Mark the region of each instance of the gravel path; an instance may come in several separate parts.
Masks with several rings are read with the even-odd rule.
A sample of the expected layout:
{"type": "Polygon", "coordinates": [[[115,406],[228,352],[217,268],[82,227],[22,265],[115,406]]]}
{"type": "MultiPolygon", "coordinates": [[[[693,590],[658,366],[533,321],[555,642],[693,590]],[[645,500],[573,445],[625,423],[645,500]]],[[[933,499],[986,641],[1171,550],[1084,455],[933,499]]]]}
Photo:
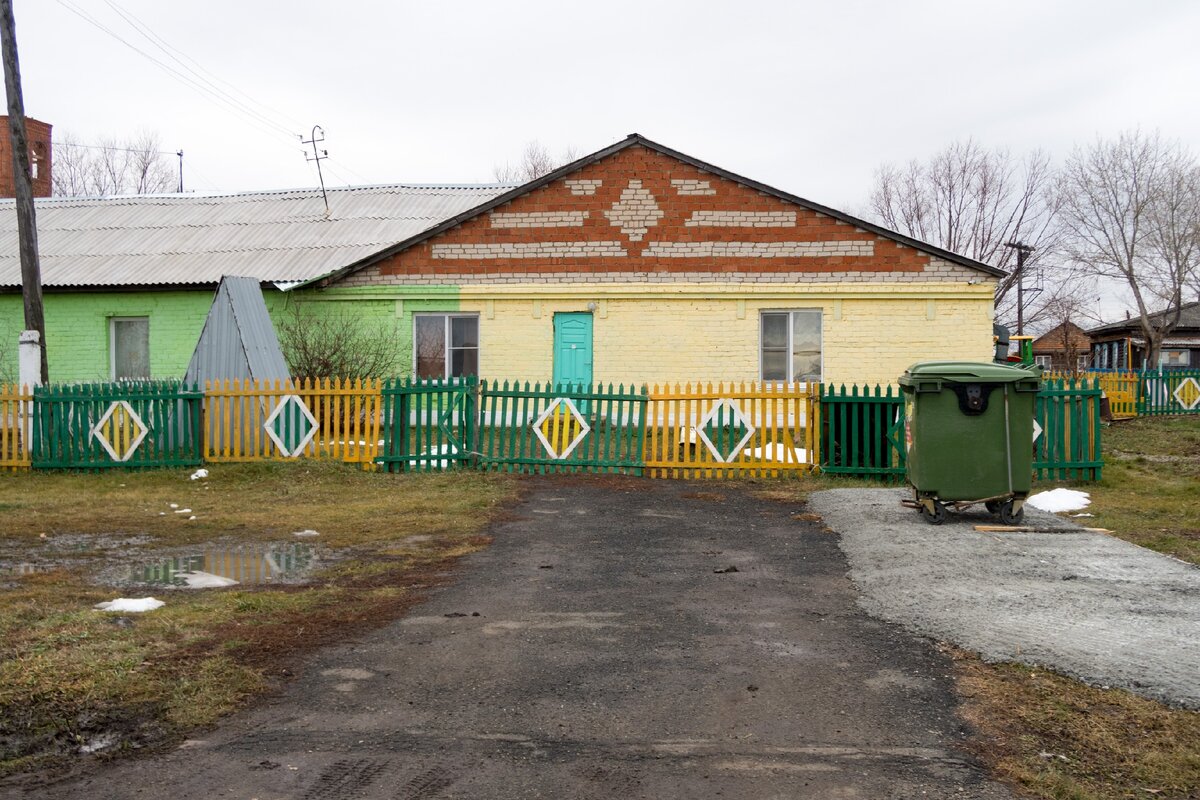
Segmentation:
{"type": "Polygon", "coordinates": [[[927,525],[916,511],[899,505],[906,491],[895,489],[846,489],[815,493],[809,503],[839,535],[851,567],[851,577],[863,593],[862,606],[875,616],[979,653],[987,660],[1043,665],[1093,684],[1115,686],[1176,705],[1200,709],[1200,569],[1103,534],[1086,532],[1066,520],[1027,507],[1027,521],[1047,530],[1027,533],[977,532],[976,524],[997,524],[995,517],[980,511],[954,515],[942,526],[927,525]]]}

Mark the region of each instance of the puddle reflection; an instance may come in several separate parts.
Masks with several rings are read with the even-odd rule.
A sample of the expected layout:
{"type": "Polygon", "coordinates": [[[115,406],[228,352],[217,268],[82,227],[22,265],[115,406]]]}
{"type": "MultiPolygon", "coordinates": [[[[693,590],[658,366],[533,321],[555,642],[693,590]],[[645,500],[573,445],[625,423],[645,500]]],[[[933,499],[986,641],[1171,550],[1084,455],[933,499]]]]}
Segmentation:
{"type": "Polygon", "coordinates": [[[131,583],[189,588],[209,588],[239,584],[244,585],[284,582],[300,577],[312,569],[316,561],[315,549],[310,545],[291,543],[268,548],[264,551],[237,550],[204,552],[139,564],[133,567],[130,577],[131,583]]]}

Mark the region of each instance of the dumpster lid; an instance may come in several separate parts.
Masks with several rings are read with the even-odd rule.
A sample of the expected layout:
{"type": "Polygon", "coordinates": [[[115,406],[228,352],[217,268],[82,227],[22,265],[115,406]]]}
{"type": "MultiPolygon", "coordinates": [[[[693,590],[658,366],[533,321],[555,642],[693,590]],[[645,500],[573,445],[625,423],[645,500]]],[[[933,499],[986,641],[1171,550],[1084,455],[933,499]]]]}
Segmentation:
{"type": "Polygon", "coordinates": [[[901,385],[918,380],[944,380],[965,383],[985,382],[990,383],[1009,383],[1032,379],[1040,380],[1041,371],[1038,367],[1029,368],[1004,364],[984,362],[950,361],[929,361],[912,364],[900,379],[901,385]]]}

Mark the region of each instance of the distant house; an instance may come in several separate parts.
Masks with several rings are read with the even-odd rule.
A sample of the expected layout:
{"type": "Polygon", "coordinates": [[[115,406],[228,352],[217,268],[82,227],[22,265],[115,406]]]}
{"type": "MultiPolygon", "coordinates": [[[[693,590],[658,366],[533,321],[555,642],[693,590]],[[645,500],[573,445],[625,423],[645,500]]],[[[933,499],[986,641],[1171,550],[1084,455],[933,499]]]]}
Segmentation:
{"type": "Polygon", "coordinates": [[[1090,349],[1091,343],[1087,331],[1070,321],[1065,321],[1032,342],[1032,351],[1036,364],[1046,370],[1065,371],[1077,371],[1087,369],[1090,363],[1090,349]]]}
{"type": "MultiPolygon", "coordinates": [[[[1091,366],[1101,369],[1168,369],[1200,368],[1200,301],[1180,306],[1179,323],[1164,341],[1158,364],[1146,364],[1147,346],[1138,319],[1129,319],[1100,326],[1089,330],[1088,335],[1091,342],[1091,366]]],[[[1171,310],[1152,313],[1151,321],[1162,320],[1175,312],[1171,310]]]]}
{"type": "MultiPolygon", "coordinates": [[[[220,275],[248,275],[264,282],[266,305],[275,318],[299,302],[327,314],[351,315],[392,332],[405,373],[437,379],[475,373],[485,378],[617,383],[704,381],[893,382],[912,362],[929,359],[992,359],[993,290],[1002,271],[738,175],[635,134],[520,187],[374,187],[331,191],[329,219],[316,191],[223,195],[40,201],[50,367],[57,381],[119,376],[125,336],[144,336],[152,375],[182,375],[220,275]],[[122,325],[129,318],[145,319],[146,325],[122,325]]],[[[0,253],[0,334],[14,337],[20,325],[19,269],[14,246],[0,253]]],[[[4,216],[0,228],[15,243],[13,227],[4,216]]]]}

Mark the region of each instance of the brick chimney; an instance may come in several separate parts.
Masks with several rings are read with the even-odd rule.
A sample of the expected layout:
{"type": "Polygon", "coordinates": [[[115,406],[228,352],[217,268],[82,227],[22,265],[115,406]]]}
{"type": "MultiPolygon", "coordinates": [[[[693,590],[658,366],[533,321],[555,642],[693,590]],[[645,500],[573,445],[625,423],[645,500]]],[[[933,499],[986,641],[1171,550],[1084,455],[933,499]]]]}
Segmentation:
{"type": "MultiPolygon", "coordinates": [[[[26,116],[25,121],[28,140],[31,152],[30,156],[32,172],[32,192],[34,197],[48,197],[52,195],[51,172],[52,162],[51,125],[26,116]]],[[[0,116],[0,178],[0,197],[10,198],[15,196],[15,182],[7,116],[0,116]]]]}

